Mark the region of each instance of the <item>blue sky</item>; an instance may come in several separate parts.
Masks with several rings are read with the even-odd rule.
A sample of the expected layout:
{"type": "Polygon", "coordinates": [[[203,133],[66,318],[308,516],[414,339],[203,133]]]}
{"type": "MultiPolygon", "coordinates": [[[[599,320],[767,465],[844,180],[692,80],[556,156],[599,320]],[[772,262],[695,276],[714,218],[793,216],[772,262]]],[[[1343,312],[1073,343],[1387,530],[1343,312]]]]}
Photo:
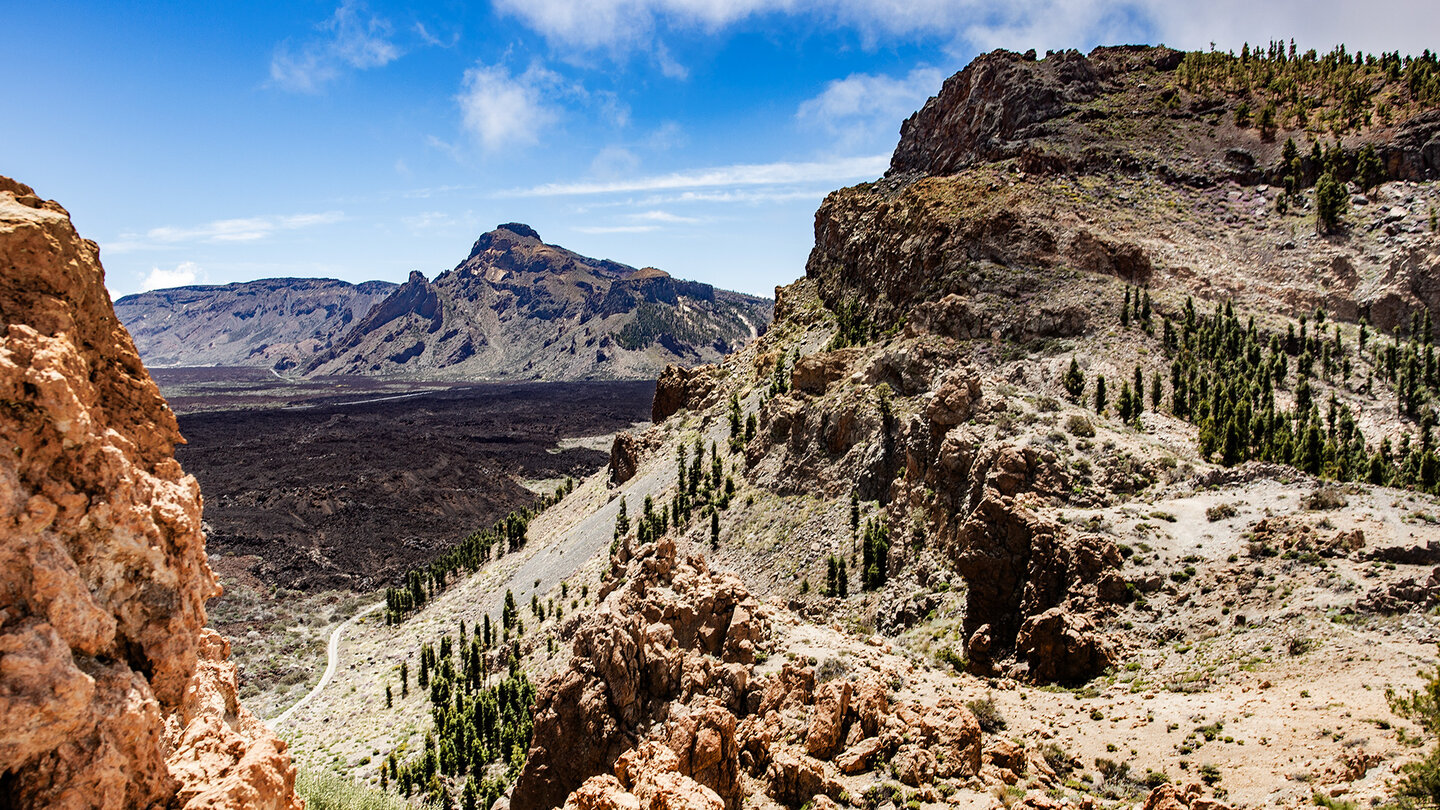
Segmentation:
{"type": "Polygon", "coordinates": [[[413,269],[432,277],[461,261],[477,235],[506,220],[530,223],[546,241],[594,255],[763,295],[801,275],[811,241],[814,210],[827,191],[883,174],[901,121],[977,53],[996,47],[1049,49],[1144,41],[1196,48],[1295,36],[1302,47],[1421,51],[1440,28],[1440,7],[1431,0],[1206,2],[1057,0],[506,0],[420,4],[298,1],[233,4],[70,2],[12,4],[4,14],[10,78],[0,89],[10,120],[0,131],[0,170],[67,206],[82,234],[101,243],[109,288],[116,296],[151,287],[295,276],[401,280],[413,269]]]}

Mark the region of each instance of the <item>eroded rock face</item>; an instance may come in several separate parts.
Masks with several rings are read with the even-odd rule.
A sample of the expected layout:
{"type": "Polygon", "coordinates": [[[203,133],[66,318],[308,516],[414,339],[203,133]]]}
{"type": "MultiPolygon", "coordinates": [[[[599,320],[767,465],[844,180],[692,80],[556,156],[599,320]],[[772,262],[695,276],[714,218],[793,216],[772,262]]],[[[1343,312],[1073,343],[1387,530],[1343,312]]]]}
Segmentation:
{"type": "Polygon", "coordinates": [[[740,805],[735,713],[744,711],[750,688],[747,668],[767,631],[758,604],[734,575],[713,575],[699,558],[678,559],[673,540],[664,539],[639,549],[625,570],[624,584],[606,594],[600,607],[575,630],[573,666],[543,685],[537,698],[533,743],[511,799],[513,810],[547,810],[560,805],[591,776],[610,771],[620,757],[638,744],[641,730],[661,725],[665,744],[673,749],[681,774],[706,786],[732,810],[740,805]]]}
{"type": "Polygon", "coordinates": [[[659,377],[652,412],[652,421],[660,423],[683,408],[693,409],[702,405],[715,386],[715,378],[718,370],[713,364],[688,368],[672,364],[667,366],[659,377]]]}
{"type": "Polygon", "coordinates": [[[79,238],[62,206],[41,200],[23,184],[0,177],[0,315],[7,326],[0,344],[0,431],[9,450],[0,464],[0,703],[0,777],[16,807],[299,807],[285,745],[239,705],[226,643],[205,627],[205,602],[219,591],[205,558],[199,487],[172,457],[180,437],[174,415],[143,368],[131,340],[112,312],[95,243],[79,238]]]}
{"type": "Polygon", "coordinates": [[[1092,98],[1102,88],[1094,65],[1083,55],[1075,51],[1062,52],[1040,61],[1015,53],[998,50],[975,59],[966,69],[947,79],[939,94],[901,125],[901,140],[892,158],[890,172],[922,171],[947,175],[980,161],[992,161],[1016,154],[1028,128],[1064,113],[1072,104],[1092,98]]]}
{"type": "Polygon", "coordinates": [[[609,464],[610,484],[617,486],[630,480],[636,473],[640,458],[639,444],[631,433],[623,432],[616,435],[612,445],[609,464]]]}

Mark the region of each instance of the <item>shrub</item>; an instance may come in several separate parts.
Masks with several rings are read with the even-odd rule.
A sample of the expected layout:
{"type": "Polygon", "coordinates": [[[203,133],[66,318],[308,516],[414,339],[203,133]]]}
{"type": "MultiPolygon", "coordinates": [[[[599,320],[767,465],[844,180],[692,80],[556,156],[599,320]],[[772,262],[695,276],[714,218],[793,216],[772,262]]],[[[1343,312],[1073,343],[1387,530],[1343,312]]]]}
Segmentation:
{"type": "Polygon", "coordinates": [[[393,794],[351,782],[334,773],[301,768],[297,776],[295,784],[296,792],[305,799],[308,810],[412,810],[414,805],[393,794]]]}
{"type": "Polygon", "coordinates": [[[1084,438],[1092,438],[1096,435],[1094,427],[1090,420],[1085,416],[1081,414],[1073,414],[1066,418],[1065,427],[1066,431],[1072,435],[1084,438]]]}
{"type": "Polygon", "coordinates": [[[1235,517],[1238,513],[1235,507],[1228,503],[1223,503],[1207,508],[1205,513],[1207,521],[1214,522],[1235,517]]]}
{"type": "Polygon", "coordinates": [[[817,683],[821,683],[839,678],[845,675],[848,670],[848,666],[841,659],[834,657],[830,657],[821,663],[817,669],[815,676],[817,683]]]}
{"type": "Polygon", "coordinates": [[[995,733],[1007,727],[1007,722],[999,710],[993,698],[989,695],[966,702],[966,705],[975,716],[982,730],[986,733],[995,733]]]}
{"type": "MultiPolygon", "coordinates": [[[[1387,686],[1386,698],[1392,710],[1399,716],[1414,720],[1430,736],[1440,735],[1440,663],[1426,677],[1426,681],[1420,688],[1401,695],[1387,686]]],[[[1398,786],[1398,794],[1402,806],[1424,805],[1434,807],[1440,800],[1440,745],[1436,745],[1424,759],[1401,766],[1405,776],[1398,786]]]]}
{"type": "Polygon", "coordinates": [[[1038,750],[1046,762],[1057,775],[1063,779],[1067,777],[1075,768],[1075,763],[1070,755],[1060,746],[1052,741],[1040,746],[1038,750]]]}

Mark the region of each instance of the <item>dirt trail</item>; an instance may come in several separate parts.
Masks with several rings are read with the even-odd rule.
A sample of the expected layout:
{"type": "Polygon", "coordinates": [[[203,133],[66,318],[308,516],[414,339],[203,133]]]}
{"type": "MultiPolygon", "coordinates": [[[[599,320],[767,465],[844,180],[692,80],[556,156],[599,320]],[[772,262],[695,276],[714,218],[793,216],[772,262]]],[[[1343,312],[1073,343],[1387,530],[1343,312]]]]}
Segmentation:
{"type": "Polygon", "coordinates": [[[323,691],[335,674],[339,658],[339,642],[344,631],[362,617],[385,606],[383,601],[366,607],[336,627],[330,637],[327,649],[327,666],[321,678],[313,688],[283,712],[267,722],[273,727],[282,724],[296,711],[323,691]]]}
{"type": "Polygon", "coordinates": [[[412,676],[419,670],[415,659],[420,643],[454,631],[460,621],[473,628],[486,614],[497,620],[507,589],[522,606],[535,594],[543,600],[565,580],[572,584],[571,597],[580,597],[578,583],[593,579],[594,571],[583,570],[588,562],[602,560],[613,538],[613,529],[622,495],[633,518],[647,495],[661,503],[674,482],[673,458],[648,458],[634,478],[619,489],[609,489],[604,469],[580,483],[570,498],[535,517],[529,528],[530,541],[524,550],[504,557],[451,587],[398,627],[386,626],[377,616],[352,618],[357,630],[342,647],[332,635],[330,666],[318,687],[273,723],[286,722],[284,731],[301,762],[347,763],[357,766],[375,751],[387,752],[407,741],[416,744],[428,725],[428,698],[412,679],[408,696],[402,696],[398,675],[399,663],[408,659],[412,676]],[[393,708],[385,711],[385,685],[392,686],[393,708]]]}

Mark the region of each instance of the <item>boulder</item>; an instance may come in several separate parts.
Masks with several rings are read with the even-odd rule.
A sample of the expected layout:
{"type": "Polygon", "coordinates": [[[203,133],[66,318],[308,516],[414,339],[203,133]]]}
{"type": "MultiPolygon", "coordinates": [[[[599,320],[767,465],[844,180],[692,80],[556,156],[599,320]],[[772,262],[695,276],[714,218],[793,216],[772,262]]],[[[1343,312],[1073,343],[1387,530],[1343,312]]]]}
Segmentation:
{"type": "Polygon", "coordinates": [[[630,480],[636,473],[640,459],[640,450],[639,445],[634,436],[628,432],[621,432],[616,435],[611,447],[609,466],[609,481],[612,486],[617,486],[630,480]]]}
{"type": "Polygon", "coordinates": [[[849,681],[830,681],[821,685],[817,691],[810,723],[806,738],[806,750],[809,755],[822,759],[829,759],[843,740],[844,721],[848,712],[853,688],[849,681]]]}
{"type": "Polygon", "coordinates": [[[868,769],[876,756],[883,748],[882,740],[877,737],[870,737],[861,740],[837,756],[834,761],[839,770],[847,775],[861,772],[868,769]]]}
{"type": "Polygon", "coordinates": [[[802,754],[793,753],[787,750],[777,750],[774,754],[766,776],[772,798],[781,803],[792,807],[802,805],[816,795],[823,794],[838,800],[845,792],[843,784],[838,780],[838,774],[831,765],[802,754]]]}
{"type": "Polygon", "coordinates": [[[921,718],[919,730],[920,736],[933,753],[938,763],[936,773],[942,778],[974,776],[980,772],[982,753],[982,732],[978,720],[968,708],[951,698],[940,698],[937,705],[925,711],[921,718]]]}
{"type": "Polygon", "coordinates": [[[926,410],[926,416],[936,425],[946,428],[968,421],[973,415],[982,398],[982,394],[978,376],[972,371],[963,369],[952,372],[946,376],[932,396],[926,410]]]}
{"type": "Polygon", "coordinates": [[[610,774],[599,774],[588,779],[567,798],[563,806],[564,810],[640,810],[639,800],[632,794],[626,790],[616,777],[610,774]]]}
{"type": "Polygon", "coordinates": [[[1017,656],[1028,663],[1030,676],[1040,682],[1080,683],[1089,680],[1114,664],[1114,650],[1096,631],[1092,622],[1086,617],[1069,613],[1062,608],[1056,607],[1025,620],[1016,642],[1017,656]]]}
{"type": "Polygon", "coordinates": [[[890,762],[897,778],[904,784],[914,787],[934,782],[937,771],[937,759],[929,749],[915,745],[908,745],[901,748],[890,762]]]}
{"type": "Polygon", "coordinates": [[[717,705],[711,704],[697,711],[681,711],[667,723],[665,730],[666,744],[677,757],[677,771],[712,790],[722,799],[726,810],[738,810],[744,799],[740,777],[739,749],[736,718],[730,711],[717,705]]]}

